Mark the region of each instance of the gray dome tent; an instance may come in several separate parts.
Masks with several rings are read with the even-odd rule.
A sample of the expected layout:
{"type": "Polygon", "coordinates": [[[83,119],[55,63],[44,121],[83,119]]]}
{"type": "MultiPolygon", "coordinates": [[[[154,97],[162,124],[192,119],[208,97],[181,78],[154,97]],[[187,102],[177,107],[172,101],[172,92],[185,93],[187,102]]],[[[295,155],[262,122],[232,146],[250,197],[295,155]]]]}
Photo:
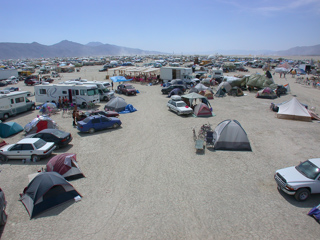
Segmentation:
{"type": "Polygon", "coordinates": [[[214,149],[217,150],[224,150],[245,151],[252,151],[247,135],[245,131],[237,120],[226,120],[218,124],[214,131],[214,149]]]}
{"type": "Polygon", "coordinates": [[[125,109],[127,105],[127,104],[123,98],[119,97],[115,97],[113,98],[105,105],[105,109],[107,109],[113,111],[120,112],[124,110],[125,110],[125,109]]]}
{"type": "Polygon", "coordinates": [[[61,204],[67,201],[72,200],[76,197],[81,195],[75,190],[71,184],[62,177],[59,173],[53,172],[42,172],[37,175],[29,184],[24,190],[23,194],[20,194],[20,201],[22,201],[30,216],[32,218],[37,215],[44,211],[61,204]]]}

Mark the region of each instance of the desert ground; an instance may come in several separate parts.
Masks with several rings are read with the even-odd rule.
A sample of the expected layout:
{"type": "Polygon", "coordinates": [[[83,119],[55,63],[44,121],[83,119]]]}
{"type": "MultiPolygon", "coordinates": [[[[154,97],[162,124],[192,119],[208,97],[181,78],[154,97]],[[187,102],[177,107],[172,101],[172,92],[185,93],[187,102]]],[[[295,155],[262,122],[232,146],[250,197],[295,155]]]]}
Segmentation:
{"type": "MultiPolygon", "coordinates": [[[[70,202],[45,212],[31,220],[24,206],[19,200],[19,195],[28,184],[28,175],[36,172],[45,166],[50,157],[35,163],[23,163],[19,160],[6,163],[0,165],[0,185],[6,195],[8,220],[0,237],[5,240],[14,239],[81,239],[85,240],[106,239],[281,239],[318,239],[320,234],[319,224],[307,214],[310,209],[320,203],[320,195],[312,195],[310,199],[304,202],[298,202],[292,197],[278,191],[274,176],[276,169],[292,166],[307,159],[320,157],[320,123],[316,121],[308,122],[279,119],[269,108],[271,102],[280,103],[291,99],[294,95],[301,102],[320,111],[320,90],[307,85],[296,83],[296,79],[288,75],[285,79],[276,74],[274,78],[276,84],[290,84],[291,92],[285,96],[272,100],[255,98],[255,93],[245,91],[246,96],[238,97],[227,96],[210,100],[215,116],[208,118],[198,118],[191,116],[179,116],[167,109],[166,105],[168,98],[160,93],[161,85],[150,86],[133,83],[140,93],[135,96],[122,96],[128,104],[132,104],[138,111],[119,115],[123,125],[118,129],[106,130],[90,134],[79,133],[77,129],[72,127],[72,118],[63,118],[61,114],[51,115],[52,119],[57,122],[61,129],[72,133],[73,139],[69,147],[56,150],[54,155],[65,152],[76,153],[80,167],[86,177],[70,182],[83,197],[80,202],[70,202]],[[246,132],[251,144],[252,152],[214,151],[207,148],[203,154],[196,154],[192,131],[194,127],[198,130],[202,124],[210,123],[214,129],[220,122],[227,119],[235,119],[239,121],[246,132]]],[[[104,80],[106,73],[97,71],[101,66],[82,67],[81,72],[67,73],[63,74],[61,81],[79,77],[90,80],[104,80]]],[[[24,126],[40,113],[36,110],[8,119],[24,126]]],[[[5,140],[9,143],[15,143],[25,136],[22,132],[5,140]]],[[[20,89],[34,91],[32,87],[19,82],[20,89]]],[[[249,68],[251,74],[263,70],[249,68]]],[[[100,110],[106,104],[101,101],[100,110]]],[[[227,73],[230,77],[235,73],[227,73]]]]}

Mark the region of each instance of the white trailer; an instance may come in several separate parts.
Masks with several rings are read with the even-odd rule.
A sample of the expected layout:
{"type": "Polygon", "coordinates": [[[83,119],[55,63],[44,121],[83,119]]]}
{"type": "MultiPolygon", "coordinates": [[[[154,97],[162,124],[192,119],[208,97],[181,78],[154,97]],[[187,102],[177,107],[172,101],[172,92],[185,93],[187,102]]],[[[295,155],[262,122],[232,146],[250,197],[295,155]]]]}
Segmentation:
{"type": "Polygon", "coordinates": [[[59,97],[63,98],[64,97],[68,99],[70,103],[86,106],[89,103],[100,103],[100,97],[98,89],[96,85],[86,85],[64,84],[49,84],[47,85],[38,85],[34,86],[36,102],[44,103],[45,102],[51,102],[58,103],[59,97]]]}
{"type": "Polygon", "coordinates": [[[17,79],[18,77],[18,70],[14,69],[6,69],[4,70],[0,70],[0,80],[5,80],[11,77],[12,76],[16,77],[17,79]]]}
{"type": "Polygon", "coordinates": [[[17,114],[31,110],[35,110],[35,103],[29,100],[27,97],[31,95],[29,91],[16,91],[14,92],[10,92],[6,94],[0,94],[0,119],[5,120],[9,118],[10,116],[14,116],[17,114]]]}
{"type": "Polygon", "coordinates": [[[180,79],[184,81],[190,81],[191,78],[192,80],[192,68],[176,67],[161,67],[160,70],[160,79],[161,79],[165,82],[170,81],[174,79],[180,79]]]}

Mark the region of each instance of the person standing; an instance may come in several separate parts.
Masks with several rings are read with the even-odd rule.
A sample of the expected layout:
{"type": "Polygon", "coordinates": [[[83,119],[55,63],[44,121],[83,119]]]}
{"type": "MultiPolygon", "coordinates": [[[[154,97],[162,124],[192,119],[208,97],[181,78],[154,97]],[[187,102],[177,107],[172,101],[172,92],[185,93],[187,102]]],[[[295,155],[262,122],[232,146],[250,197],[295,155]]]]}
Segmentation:
{"type": "Polygon", "coordinates": [[[61,96],[59,96],[58,103],[58,108],[61,109],[62,107],[62,101],[61,96]]]}

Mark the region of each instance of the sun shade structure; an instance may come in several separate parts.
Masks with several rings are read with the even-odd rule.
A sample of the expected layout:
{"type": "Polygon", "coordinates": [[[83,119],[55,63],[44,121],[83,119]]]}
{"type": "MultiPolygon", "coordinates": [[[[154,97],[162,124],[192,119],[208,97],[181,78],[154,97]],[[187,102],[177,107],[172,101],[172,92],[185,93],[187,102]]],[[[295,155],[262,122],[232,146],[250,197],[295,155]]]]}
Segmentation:
{"type": "Polygon", "coordinates": [[[49,172],[56,172],[63,176],[65,179],[70,180],[79,178],[84,177],[84,175],[80,169],[76,159],[76,154],[72,153],[65,153],[57,155],[50,159],[46,166],[46,171],[49,172]]]}
{"type": "Polygon", "coordinates": [[[20,200],[24,205],[30,216],[30,219],[43,212],[49,209],[71,200],[78,196],[81,196],[74,188],[71,184],[64,179],[61,175],[55,172],[42,172],[35,177],[24,190],[23,194],[20,194],[20,200]]]}
{"type": "Polygon", "coordinates": [[[214,149],[217,150],[223,150],[244,151],[252,151],[251,146],[246,133],[239,122],[236,120],[224,120],[224,121],[218,124],[214,131],[214,149]]]}
{"type": "Polygon", "coordinates": [[[4,122],[0,123],[0,137],[5,138],[13,135],[22,131],[23,131],[23,127],[17,123],[15,122],[4,122]]]}
{"type": "Polygon", "coordinates": [[[279,108],[277,115],[278,118],[283,119],[299,120],[304,121],[311,121],[311,116],[306,107],[301,104],[296,98],[292,98],[291,100],[285,103],[280,105],[279,108]]]}
{"type": "Polygon", "coordinates": [[[130,81],[133,79],[127,79],[123,76],[114,76],[110,78],[113,82],[123,82],[130,81]]]}

